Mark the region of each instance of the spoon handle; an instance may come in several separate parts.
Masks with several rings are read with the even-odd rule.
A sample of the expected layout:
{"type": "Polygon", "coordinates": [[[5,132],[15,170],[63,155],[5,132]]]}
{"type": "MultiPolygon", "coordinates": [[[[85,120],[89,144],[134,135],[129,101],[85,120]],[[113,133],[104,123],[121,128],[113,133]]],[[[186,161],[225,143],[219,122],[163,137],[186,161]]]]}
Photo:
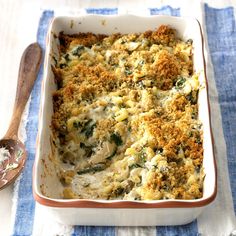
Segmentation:
{"type": "Polygon", "coordinates": [[[16,96],[13,111],[13,113],[8,130],[7,131],[4,138],[12,138],[15,136],[17,136],[22,114],[31,92],[39,70],[42,55],[42,51],[38,43],[33,43],[28,46],[25,50],[22,56],[19,69],[18,76],[18,81],[17,85],[16,96]]]}

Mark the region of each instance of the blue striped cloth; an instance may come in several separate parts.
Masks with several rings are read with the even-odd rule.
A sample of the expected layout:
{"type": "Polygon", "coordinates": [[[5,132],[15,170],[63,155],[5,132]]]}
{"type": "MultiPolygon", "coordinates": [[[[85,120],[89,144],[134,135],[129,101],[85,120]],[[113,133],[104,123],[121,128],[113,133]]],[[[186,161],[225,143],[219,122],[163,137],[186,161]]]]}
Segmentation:
{"type": "MultiPolygon", "coordinates": [[[[236,208],[236,69],[236,35],[234,11],[232,7],[217,9],[204,5],[205,17],[205,30],[207,33],[208,45],[210,57],[213,64],[215,82],[218,94],[217,102],[219,102],[224,138],[226,143],[228,167],[231,187],[234,210],[234,215],[236,208]]],[[[25,144],[28,151],[28,158],[25,169],[21,176],[20,180],[14,188],[18,188],[15,221],[12,235],[19,236],[25,236],[32,235],[34,225],[35,213],[35,202],[32,195],[32,169],[35,153],[35,144],[37,132],[38,120],[40,86],[43,72],[41,67],[40,72],[32,93],[28,117],[28,122],[26,127],[27,137],[25,144]]],[[[199,222],[196,220],[189,224],[181,226],[159,226],[154,229],[157,236],[198,236],[202,235],[199,229],[199,222]]],[[[91,236],[112,236],[117,234],[117,227],[74,226],[71,235],[91,236]]],[[[37,40],[44,50],[45,48],[45,38],[49,23],[54,15],[54,11],[44,11],[41,17],[38,28],[37,40]]],[[[179,16],[181,15],[181,9],[165,6],[159,9],[155,8],[149,9],[151,15],[160,14],[179,16]]],[[[118,13],[118,9],[114,8],[92,9],[86,9],[87,13],[102,14],[110,15],[118,13]]],[[[127,233],[129,230],[129,235],[140,235],[135,231],[127,227],[127,233]]],[[[214,224],[214,218],[209,219],[209,224],[214,224]]],[[[118,227],[123,228],[121,232],[126,232],[126,227],[118,227]]],[[[225,235],[229,235],[229,232],[225,232],[225,235]]],[[[213,233],[214,236],[219,234],[213,233]]]]}
{"type": "Polygon", "coordinates": [[[219,98],[219,102],[221,110],[223,128],[227,149],[228,164],[232,194],[233,198],[234,209],[236,212],[236,69],[235,71],[236,63],[236,34],[234,8],[230,7],[223,9],[213,9],[206,5],[205,6],[208,40],[208,44],[210,51],[211,59],[214,66],[214,76],[217,88],[219,98]]]}

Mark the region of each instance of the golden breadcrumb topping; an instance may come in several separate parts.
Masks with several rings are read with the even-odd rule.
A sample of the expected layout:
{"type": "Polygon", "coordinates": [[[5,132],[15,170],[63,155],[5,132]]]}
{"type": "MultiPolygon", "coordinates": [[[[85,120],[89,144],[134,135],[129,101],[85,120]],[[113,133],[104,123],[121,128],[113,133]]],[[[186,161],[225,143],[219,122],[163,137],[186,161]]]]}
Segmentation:
{"type": "Polygon", "coordinates": [[[103,199],[149,200],[172,199],[194,199],[202,197],[204,175],[202,165],[203,158],[202,135],[201,123],[198,119],[198,96],[199,86],[198,75],[193,73],[192,50],[192,40],[184,41],[176,37],[176,31],[165,24],[154,31],[147,31],[143,33],[129,34],[98,35],[91,33],[82,33],[71,35],[67,35],[61,32],[59,36],[60,48],[60,58],[52,68],[58,88],[53,95],[54,110],[51,127],[53,135],[55,154],[54,158],[57,164],[59,178],[64,187],[62,198],[103,199]]]}

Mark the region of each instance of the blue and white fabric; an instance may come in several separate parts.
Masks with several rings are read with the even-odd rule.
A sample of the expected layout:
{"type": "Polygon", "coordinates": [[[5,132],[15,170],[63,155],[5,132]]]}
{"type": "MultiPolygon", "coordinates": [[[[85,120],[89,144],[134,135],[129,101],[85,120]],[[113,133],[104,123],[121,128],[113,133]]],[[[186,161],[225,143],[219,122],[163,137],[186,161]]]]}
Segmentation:
{"type": "MultiPolygon", "coordinates": [[[[28,158],[26,166],[20,178],[16,183],[14,187],[15,191],[14,217],[13,222],[12,235],[17,236],[27,236],[32,235],[43,236],[61,235],[102,236],[117,236],[121,235],[134,236],[138,235],[175,236],[231,236],[236,235],[236,222],[235,218],[236,206],[236,23],[234,14],[235,10],[232,6],[225,8],[217,9],[205,4],[201,4],[200,8],[202,17],[200,20],[202,24],[205,40],[205,50],[207,62],[207,71],[212,119],[213,133],[215,141],[215,148],[218,170],[218,194],[216,199],[196,220],[189,224],[181,226],[134,227],[116,227],[74,226],[62,225],[57,223],[47,215],[47,211],[35,203],[32,194],[32,170],[35,154],[35,145],[37,132],[41,82],[43,73],[42,67],[33,90],[28,115],[28,121],[26,127],[27,137],[25,141],[26,147],[28,151],[28,158]]],[[[45,51],[45,39],[49,23],[57,11],[45,10],[42,14],[38,27],[37,40],[45,51]]],[[[152,15],[159,14],[178,16],[184,15],[184,11],[181,7],[163,6],[159,8],[148,8],[147,12],[152,15]]],[[[119,8],[106,8],[92,9],[85,9],[88,14],[99,14],[112,15],[119,14],[119,8]]]]}

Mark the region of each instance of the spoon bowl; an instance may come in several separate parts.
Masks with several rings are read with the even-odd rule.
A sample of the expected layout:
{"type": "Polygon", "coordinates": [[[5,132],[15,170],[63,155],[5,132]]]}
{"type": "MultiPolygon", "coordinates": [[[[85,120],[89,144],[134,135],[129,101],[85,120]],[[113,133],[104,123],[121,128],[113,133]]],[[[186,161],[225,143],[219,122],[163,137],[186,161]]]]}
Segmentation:
{"type": "Polygon", "coordinates": [[[27,153],[24,144],[19,140],[18,135],[18,131],[21,119],[22,114],[31,92],[39,70],[41,61],[42,51],[38,43],[33,43],[26,48],[22,56],[20,64],[15,102],[13,110],[13,114],[10,123],[9,127],[3,139],[0,140],[0,190],[6,187],[15,181],[22,171],[25,165],[27,157],[27,153]]]}
{"type": "Polygon", "coordinates": [[[0,164],[0,189],[4,188],[2,186],[6,187],[11,183],[16,180],[16,179],[22,171],[23,167],[24,168],[27,156],[27,155],[24,144],[19,140],[9,139],[4,139],[0,140],[0,149],[4,148],[9,151],[10,155],[11,156],[0,164]]]}

